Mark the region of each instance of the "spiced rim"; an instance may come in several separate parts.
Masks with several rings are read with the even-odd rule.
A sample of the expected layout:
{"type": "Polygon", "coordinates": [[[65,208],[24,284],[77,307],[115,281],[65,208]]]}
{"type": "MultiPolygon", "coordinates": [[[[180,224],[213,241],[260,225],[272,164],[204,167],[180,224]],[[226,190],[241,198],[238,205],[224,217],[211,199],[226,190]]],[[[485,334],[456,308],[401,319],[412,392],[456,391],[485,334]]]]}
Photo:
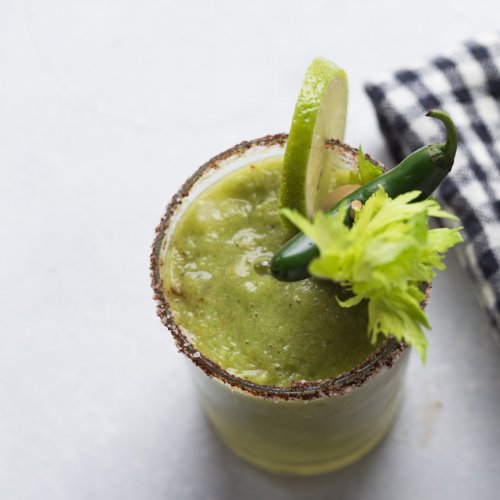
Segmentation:
{"type": "MultiPolygon", "coordinates": [[[[156,311],[162,322],[172,334],[179,351],[185,355],[209,376],[214,377],[234,388],[240,389],[249,394],[265,398],[288,400],[308,400],[345,394],[367,382],[384,368],[390,368],[410,347],[403,341],[399,342],[393,338],[387,339],[362,362],[352,369],[333,378],[313,381],[295,381],[288,387],[258,384],[230,374],[219,365],[202,354],[191,342],[181,326],[177,324],[164,293],[160,270],[161,252],[165,235],[176,212],[185,198],[189,196],[193,187],[207,172],[218,169],[223,161],[235,157],[241,157],[245,152],[254,147],[279,146],[284,147],[288,134],[281,133],[266,136],[250,141],[244,141],[214,157],[201,166],[181,187],[167,206],[159,224],[156,228],[150,259],[150,267],[151,283],[154,293],[153,297],[157,304],[156,311]]],[[[358,150],[338,140],[329,140],[325,143],[328,148],[337,149],[344,157],[357,157],[358,150]]],[[[426,295],[421,307],[426,308],[432,284],[428,284],[425,291],[426,295]]],[[[374,164],[380,166],[385,170],[385,166],[368,155],[364,155],[374,164]]]]}

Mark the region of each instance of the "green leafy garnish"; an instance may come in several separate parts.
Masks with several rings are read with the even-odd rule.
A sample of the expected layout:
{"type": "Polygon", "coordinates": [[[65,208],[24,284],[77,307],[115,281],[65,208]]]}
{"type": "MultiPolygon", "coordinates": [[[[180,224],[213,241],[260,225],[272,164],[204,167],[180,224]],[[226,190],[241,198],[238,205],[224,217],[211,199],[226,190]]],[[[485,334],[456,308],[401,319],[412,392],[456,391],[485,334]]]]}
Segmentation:
{"type": "Polygon", "coordinates": [[[345,300],[337,299],[341,306],[350,307],[368,299],[368,334],[373,344],[380,334],[405,341],[413,346],[424,362],[428,343],[422,327],[430,328],[427,316],[420,306],[425,297],[420,284],[430,282],[435,275],[435,269],[444,269],[443,259],[445,251],[461,241],[460,228],[429,228],[428,221],[429,217],[456,219],[453,215],[443,211],[435,199],[413,202],[421,194],[417,191],[409,192],[391,199],[381,187],[356,214],[351,228],[343,224],[349,208],[345,203],[334,216],[318,212],[312,223],[296,212],[285,209],[282,213],[314,242],[320,250],[320,256],[310,263],[309,272],[316,277],[329,279],[339,283],[353,295],[345,300]]]}
{"type": "Polygon", "coordinates": [[[373,164],[367,159],[362,150],[361,146],[358,147],[358,169],[350,171],[340,170],[337,174],[336,183],[336,187],[346,184],[356,184],[363,185],[383,174],[383,171],[381,167],[373,164]]]}
{"type": "Polygon", "coordinates": [[[359,182],[362,185],[380,176],[383,172],[381,166],[375,165],[368,160],[365,156],[360,145],[358,151],[358,156],[359,182]]]}

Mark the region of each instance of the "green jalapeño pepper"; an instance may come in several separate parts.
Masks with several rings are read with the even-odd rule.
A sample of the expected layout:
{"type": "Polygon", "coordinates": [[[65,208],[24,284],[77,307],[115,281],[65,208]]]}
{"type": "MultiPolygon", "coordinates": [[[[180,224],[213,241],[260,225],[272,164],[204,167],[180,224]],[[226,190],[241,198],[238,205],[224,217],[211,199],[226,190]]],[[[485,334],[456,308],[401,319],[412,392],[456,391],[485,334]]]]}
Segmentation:
{"type": "MultiPolygon", "coordinates": [[[[409,191],[419,190],[422,194],[414,201],[420,201],[429,197],[451,170],[454,160],[457,148],[458,137],[456,129],[450,117],[442,111],[432,110],[426,114],[439,120],[444,124],[446,131],[446,142],[442,144],[431,144],[414,151],[393,169],[365,184],[347,196],[326,212],[335,215],[343,204],[350,206],[355,199],[363,203],[382,186],[388,195],[392,198],[409,191]]],[[[285,244],[273,257],[270,264],[271,271],[274,277],[283,281],[297,281],[309,277],[308,264],[320,254],[316,245],[304,234],[298,233],[285,244]]],[[[345,224],[352,225],[353,220],[348,209],[345,224]]]]}

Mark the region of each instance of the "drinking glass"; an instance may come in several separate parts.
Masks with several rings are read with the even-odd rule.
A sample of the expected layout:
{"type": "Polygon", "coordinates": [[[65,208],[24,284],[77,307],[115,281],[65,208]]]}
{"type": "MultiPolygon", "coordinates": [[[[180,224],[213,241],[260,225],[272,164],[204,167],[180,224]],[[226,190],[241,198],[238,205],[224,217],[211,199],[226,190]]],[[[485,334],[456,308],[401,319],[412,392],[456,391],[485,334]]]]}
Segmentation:
{"type": "MultiPolygon", "coordinates": [[[[189,359],[193,377],[201,403],[217,434],[236,454],[252,464],[269,471],[297,475],[308,475],[328,472],[354,462],[375,447],[390,428],[399,410],[409,351],[407,344],[388,338],[364,360],[350,371],[331,379],[316,381],[299,381],[288,387],[260,385],[230,374],[216,363],[197,350],[190,334],[176,319],[164,294],[161,269],[167,255],[172,234],[185,209],[202,191],[225,175],[247,164],[283,155],[287,136],[278,134],[239,144],[207,162],[188,179],[171,201],[157,229],[151,257],[151,273],[158,313],[165,326],[171,331],[180,352],[189,359]]],[[[357,150],[337,141],[328,141],[325,147],[325,162],[338,172],[357,169],[357,150]]]]}

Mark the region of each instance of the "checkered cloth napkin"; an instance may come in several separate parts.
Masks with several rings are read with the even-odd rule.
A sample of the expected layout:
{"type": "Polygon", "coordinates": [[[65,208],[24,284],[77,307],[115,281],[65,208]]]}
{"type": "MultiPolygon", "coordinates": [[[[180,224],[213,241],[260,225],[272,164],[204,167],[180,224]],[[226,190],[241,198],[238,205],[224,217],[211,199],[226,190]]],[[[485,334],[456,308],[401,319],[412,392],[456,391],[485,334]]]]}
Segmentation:
{"type": "Polygon", "coordinates": [[[424,116],[426,110],[433,108],[441,109],[450,115],[459,130],[459,148],[452,172],[439,187],[436,196],[445,208],[459,216],[463,225],[465,242],[457,248],[460,260],[469,270],[477,287],[480,298],[500,334],[500,34],[467,43],[457,52],[441,56],[410,68],[401,70],[368,83],[365,88],[375,108],[380,127],[397,162],[420,146],[433,142],[443,142],[443,130],[435,120],[424,116]]]}

